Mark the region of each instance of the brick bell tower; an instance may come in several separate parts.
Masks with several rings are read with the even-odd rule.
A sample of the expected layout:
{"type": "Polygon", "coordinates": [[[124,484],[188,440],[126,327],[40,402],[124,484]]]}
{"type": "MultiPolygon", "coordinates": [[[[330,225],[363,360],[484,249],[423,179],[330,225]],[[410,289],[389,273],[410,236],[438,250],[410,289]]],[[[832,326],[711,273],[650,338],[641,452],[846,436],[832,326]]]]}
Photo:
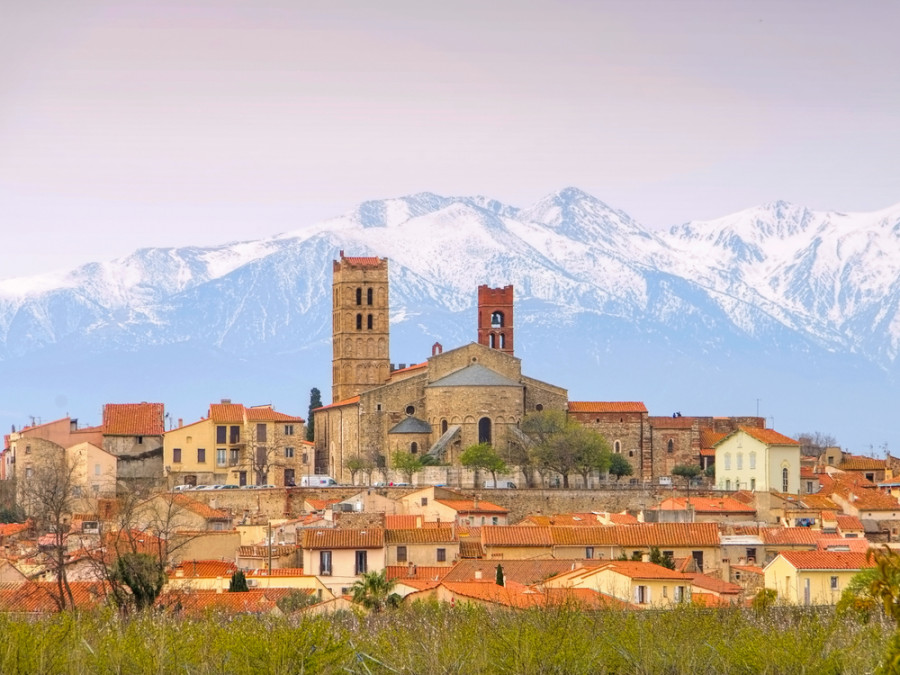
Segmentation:
{"type": "Polygon", "coordinates": [[[340,259],[333,262],[333,402],[345,400],[386,381],[390,373],[389,344],[388,259],[375,257],[346,257],[340,250],[340,259]]]}
{"type": "Polygon", "coordinates": [[[513,354],[514,344],[513,302],[514,298],[513,285],[508,285],[502,288],[491,288],[486,285],[480,285],[478,289],[478,343],[509,354],[513,354]]]}

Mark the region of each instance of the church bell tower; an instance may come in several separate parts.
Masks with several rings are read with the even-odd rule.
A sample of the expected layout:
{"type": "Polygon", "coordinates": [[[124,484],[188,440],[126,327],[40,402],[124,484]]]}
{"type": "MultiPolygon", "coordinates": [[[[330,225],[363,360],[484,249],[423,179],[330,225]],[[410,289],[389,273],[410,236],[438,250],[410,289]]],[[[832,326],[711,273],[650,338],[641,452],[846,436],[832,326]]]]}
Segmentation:
{"type": "Polygon", "coordinates": [[[386,381],[390,373],[389,344],[388,259],[375,257],[345,257],[341,250],[339,260],[333,261],[333,402],[343,401],[386,381]]]}
{"type": "Polygon", "coordinates": [[[513,355],[514,344],[513,337],[513,285],[508,285],[502,288],[491,288],[486,285],[480,285],[478,289],[478,343],[513,355]]]}

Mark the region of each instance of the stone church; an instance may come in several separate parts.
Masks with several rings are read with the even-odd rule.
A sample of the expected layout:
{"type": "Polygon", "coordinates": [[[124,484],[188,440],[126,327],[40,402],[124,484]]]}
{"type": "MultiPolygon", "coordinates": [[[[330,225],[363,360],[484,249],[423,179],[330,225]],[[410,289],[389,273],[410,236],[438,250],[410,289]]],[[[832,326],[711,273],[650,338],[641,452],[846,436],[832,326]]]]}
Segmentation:
{"type": "Polygon", "coordinates": [[[389,462],[395,451],[434,455],[446,463],[455,463],[464,448],[484,440],[499,446],[518,433],[518,424],[527,412],[545,409],[566,410],[567,390],[523,375],[520,359],[514,356],[514,313],[512,285],[501,288],[478,287],[477,341],[446,352],[436,343],[429,358],[420,364],[394,369],[389,362],[389,314],[388,259],[372,257],[345,257],[341,251],[340,260],[333,262],[333,402],[315,411],[316,470],[342,481],[350,479],[345,464],[353,456],[376,462],[380,458],[389,462]]]}
{"type": "Polygon", "coordinates": [[[752,417],[653,417],[641,402],[569,401],[566,389],[525,376],[514,352],[514,314],[513,287],[478,287],[477,341],[446,352],[436,343],[429,358],[422,363],[394,368],[390,362],[388,259],[374,257],[345,257],[343,251],[333,265],[333,374],[332,403],[315,410],[315,471],[349,482],[346,462],[354,456],[374,463],[387,462],[396,451],[433,455],[443,463],[456,464],[460,453],[471,444],[487,441],[502,449],[509,440],[522,440],[519,424],[526,413],[556,409],[603,434],[613,452],[623,454],[632,465],[634,480],[649,481],[670,473],[676,464],[699,463],[703,468],[714,459],[713,444],[740,426],[765,428],[765,419],[752,417]]]}

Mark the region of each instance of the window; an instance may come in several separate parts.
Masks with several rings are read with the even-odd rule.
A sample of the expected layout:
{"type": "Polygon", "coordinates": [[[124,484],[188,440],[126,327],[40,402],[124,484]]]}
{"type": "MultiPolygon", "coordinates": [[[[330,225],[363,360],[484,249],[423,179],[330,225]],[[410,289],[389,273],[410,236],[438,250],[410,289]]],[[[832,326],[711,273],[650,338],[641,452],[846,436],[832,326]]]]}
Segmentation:
{"type": "Polygon", "coordinates": [[[33,468],[31,467],[26,467],[25,474],[26,478],[31,478],[33,475],[33,468]]]}
{"type": "Polygon", "coordinates": [[[229,442],[232,444],[236,444],[240,443],[240,427],[235,425],[230,427],[230,438],[229,442]]]}
{"type": "Polygon", "coordinates": [[[304,453],[302,454],[302,458],[301,460],[303,464],[307,464],[308,462],[308,453],[304,453]]]}
{"type": "Polygon", "coordinates": [[[499,311],[494,311],[491,316],[491,328],[498,328],[503,327],[504,323],[504,317],[503,313],[499,311]]]}
{"type": "Polygon", "coordinates": [[[754,452],[750,452],[749,455],[749,467],[752,471],[756,469],[756,453],[754,452]]]}
{"type": "Polygon", "coordinates": [[[31,447],[30,445],[26,445],[25,450],[25,454],[30,454],[31,452],[31,447]]]}
{"type": "Polygon", "coordinates": [[[357,314],[356,317],[356,329],[358,330],[362,330],[362,314],[357,314]]]}
{"type": "Polygon", "coordinates": [[[355,574],[358,575],[366,573],[368,571],[367,566],[367,551],[365,550],[355,551],[355,574]]]}
{"type": "Polygon", "coordinates": [[[329,576],[332,574],[332,551],[324,551],[320,551],[320,559],[319,561],[320,575],[329,576]]]}
{"type": "Polygon", "coordinates": [[[499,517],[495,516],[493,516],[491,520],[492,521],[491,524],[494,525],[498,525],[499,523],[499,517]]]}
{"type": "Polygon", "coordinates": [[[428,497],[421,497],[421,506],[426,506],[428,503],[428,497]]]}
{"type": "Polygon", "coordinates": [[[492,441],[492,436],[491,421],[489,417],[484,417],[479,420],[478,427],[478,443],[486,443],[490,444],[492,441]]]}
{"type": "Polygon", "coordinates": [[[256,426],[257,441],[264,443],[267,441],[267,425],[264,423],[258,423],[256,426]]]}
{"type": "Polygon", "coordinates": [[[95,463],[94,470],[94,475],[97,476],[101,475],[101,466],[99,463],[95,463]]]}
{"type": "Polygon", "coordinates": [[[677,604],[685,600],[685,586],[674,586],[674,600],[677,604]]]}
{"type": "Polygon", "coordinates": [[[206,459],[205,448],[198,448],[197,451],[197,462],[200,463],[205,463],[206,459]]]}
{"type": "Polygon", "coordinates": [[[373,289],[368,287],[367,292],[367,305],[372,305],[373,303],[373,289]]]}
{"type": "Polygon", "coordinates": [[[674,442],[671,438],[667,443],[667,453],[672,454],[674,451],[674,442]]]}
{"type": "Polygon", "coordinates": [[[231,466],[237,465],[239,461],[239,449],[230,449],[230,457],[229,462],[231,466]]]}
{"type": "Polygon", "coordinates": [[[672,550],[666,550],[662,551],[664,558],[674,561],[674,551],[672,550]]]}
{"type": "Polygon", "coordinates": [[[837,576],[831,576],[830,579],[830,590],[835,591],[837,591],[839,587],[839,580],[837,576]]]}
{"type": "Polygon", "coordinates": [[[588,559],[593,559],[594,557],[594,547],[586,547],[585,550],[585,558],[588,559]]]}
{"type": "Polygon", "coordinates": [[[417,442],[411,442],[410,447],[410,453],[413,454],[417,454],[418,450],[418,446],[417,442]]]}
{"type": "Polygon", "coordinates": [[[736,458],[736,466],[737,470],[742,470],[743,468],[743,453],[737,453],[736,458]]]}
{"type": "Polygon", "coordinates": [[[289,459],[294,458],[294,448],[292,447],[285,447],[284,451],[285,455],[286,456],[284,457],[289,459]]]}
{"type": "Polygon", "coordinates": [[[367,329],[372,331],[373,327],[373,315],[368,313],[367,318],[367,329]]]}
{"type": "Polygon", "coordinates": [[[284,485],[287,487],[295,487],[295,470],[291,468],[285,468],[284,471],[284,485]]]}
{"type": "Polygon", "coordinates": [[[397,563],[407,563],[407,546],[397,546],[397,563]]]}
{"type": "Polygon", "coordinates": [[[173,463],[181,463],[182,459],[181,454],[181,448],[173,448],[173,455],[172,459],[173,463]]]}
{"type": "Polygon", "coordinates": [[[756,489],[756,480],[755,478],[751,478],[750,481],[750,487],[751,491],[755,491],[756,489]]]}
{"type": "Polygon", "coordinates": [[[72,496],[78,498],[82,496],[82,490],[81,486],[73,486],[71,490],[72,496]]]}
{"type": "Polygon", "coordinates": [[[227,426],[216,426],[216,444],[225,444],[226,442],[227,426]]]}
{"type": "Polygon", "coordinates": [[[416,408],[415,410],[415,406],[411,405],[410,405],[406,407],[406,414],[411,416],[415,414],[416,408]]]}
{"type": "Polygon", "coordinates": [[[356,292],[356,305],[361,305],[362,303],[362,289],[357,287],[356,292]]]}
{"type": "Polygon", "coordinates": [[[621,451],[621,445],[619,440],[614,441],[614,453],[618,455],[621,451]]]}
{"type": "Polygon", "coordinates": [[[284,427],[284,435],[286,436],[290,436],[294,435],[294,425],[292,424],[286,424],[284,427]]]}
{"type": "Polygon", "coordinates": [[[730,491],[731,489],[731,481],[732,480],[728,479],[725,482],[725,489],[726,491],[730,491]]]}
{"type": "Polygon", "coordinates": [[[782,471],[782,492],[787,493],[789,492],[788,467],[784,467],[782,471]]]}
{"type": "Polygon", "coordinates": [[[724,469],[726,470],[730,470],[731,468],[731,457],[730,453],[726,453],[724,456],[724,469]]]}
{"type": "Polygon", "coordinates": [[[448,430],[448,423],[446,419],[443,419],[441,423],[441,433],[443,434],[447,432],[448,430]]]}
{"type": "Polygon", "coordinates": [[[635,586],[635,604],[648,604],[650,601],[650,587],[642,585],[635,586]]]}
{"type": "Polygon", "coordinates": [[[218,448],[216,451],[216,462],[217,466],[225,466],[227,461],[227,453],[225,448],[218,448]]]}
{"type": "Polygon", "coordinates": [[[806,491],[811,494],[813,491],[813,482],[811,481],[807,481],[806,484],[806,491]]]}
{"type": "Polygon", "coordinates": [[[143,436],[137,436],[137,444],[143,444],[143,436]]]}

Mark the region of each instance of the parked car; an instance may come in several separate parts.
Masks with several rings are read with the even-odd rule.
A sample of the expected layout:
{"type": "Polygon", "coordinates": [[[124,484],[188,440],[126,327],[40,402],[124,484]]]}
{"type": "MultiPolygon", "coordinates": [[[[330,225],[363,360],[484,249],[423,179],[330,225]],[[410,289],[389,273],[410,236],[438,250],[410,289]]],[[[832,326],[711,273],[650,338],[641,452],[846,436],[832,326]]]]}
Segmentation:
{"type": "Polygon", "coordinates": [[[331,476],[323,475],[303,475],[300,483],[301,487],[329,487],[339,485],[331,476]]]}
{"type": "Polygon", "coordinates": [[[231,490],[240,489],[240,486],[235,484],[225,484],[227,485],[223,485],[219,486],[219,489],[226,490],[231,490]]]}
{"type": "Polygon", "coordinates": [[[493,480],[489,480],[484,482],[484,488],[499,489],[517,489],[516,485],[513,481],[505,480],[501,480],[497,481],[496,486],[493,480]]]}
{"type": "Polygon", "coordinates": [[[191,490],[195,488],[195,486],[187,484],[180,484],[182,485],[177,485],[173,487],[173,491],[179,492],[189,490],[191,490]]]}

